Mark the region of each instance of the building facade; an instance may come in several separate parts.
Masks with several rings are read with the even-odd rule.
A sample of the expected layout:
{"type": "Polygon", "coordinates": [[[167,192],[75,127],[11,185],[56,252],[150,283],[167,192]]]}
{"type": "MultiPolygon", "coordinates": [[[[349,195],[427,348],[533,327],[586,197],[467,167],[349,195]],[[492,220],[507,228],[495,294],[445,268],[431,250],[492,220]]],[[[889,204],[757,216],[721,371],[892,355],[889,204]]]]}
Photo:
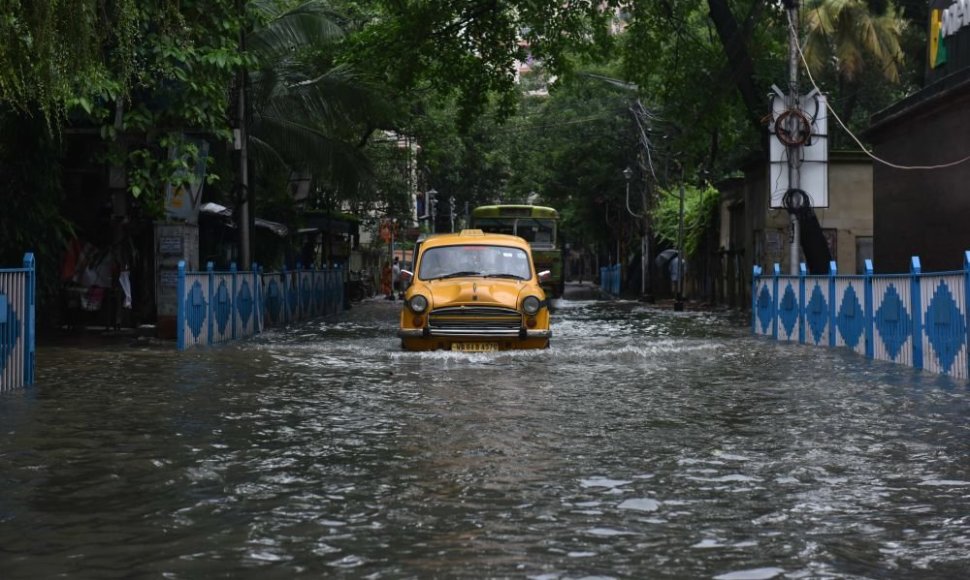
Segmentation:
{"type": "Polygon", "coordinates": [[[966,226],[970,218],[970,72],[970,3],[965,0],[934,0],[930,6],[925,86],[921,90],[873,116],[868,134],[875,156],[889,163],[877,163],[874,168],[874,268],[879,273],[908,272],[911,256],[920,256],[923,271],[961,270],[964,251],[970,249],[970,230],[966,226]]]}
{"type": "MultiPolygon", "coordinates": [[[[720,249],[722,278],[718,299],[728,305],[744,307],[750,305],[751,268],[756,265],[769,272],[774,263],[781,264],[782,271],[789,271],[791,240],[790,215],[784,210],[770,208],[770,192],[767,162],[758,160],[744,167],[744,177],[728,180],[718,185],[721,195],[720,224],[720,249]]],[[[864,260],[873,258],[873,165],[866,155],[849,152],[830,152],[828,169],[829,207],[814,209],[832,257],[836,261],[839,274],[861,274],[864,260]]]]}

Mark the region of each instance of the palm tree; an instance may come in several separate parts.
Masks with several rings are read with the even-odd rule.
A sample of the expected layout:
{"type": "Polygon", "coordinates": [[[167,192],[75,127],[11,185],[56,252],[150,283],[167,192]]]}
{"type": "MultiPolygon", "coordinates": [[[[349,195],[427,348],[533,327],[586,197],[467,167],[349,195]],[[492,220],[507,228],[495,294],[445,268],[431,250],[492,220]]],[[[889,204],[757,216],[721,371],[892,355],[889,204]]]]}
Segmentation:
{"type": "Polygon", "coordinates": [[[810,72],[817,77],[833,69],[838,79],[840,94],[844,95],[842,115],[845,120],[850,119],[857,103],[860,79],[864,73],[872,73],[893,84],[899,83],[903,57],[900,41],[906,26],[906,22],[892,0],[886,0],[883,4],[884,8],[880,13],[873,9],[867,0],[808,0],[802,10],[802,25],[806,33],[803,50],[810,72]]]}
{"type": "MultiPolygon", "coordinates": [[[[284,11],[277,0],[251,0],[245,5],[249,14],[258,24],[245,37],[246,50],[254,62],[254,69],[248,75],[246,99],[248,108],[247,151],[256,172],[263,175],[299,173],[312,175],[314,183],[330,191],[354,191],[371,176],[370,164],[361,147],[374,126],[384,124],[387,108],[378,88],[365,80],[349,66],[334,63],[338,45],[344,37],[337,14],[323,1],[310,0],[284,11]]],[[[243,238],[243,254],[248,255],[243,238]]]]}

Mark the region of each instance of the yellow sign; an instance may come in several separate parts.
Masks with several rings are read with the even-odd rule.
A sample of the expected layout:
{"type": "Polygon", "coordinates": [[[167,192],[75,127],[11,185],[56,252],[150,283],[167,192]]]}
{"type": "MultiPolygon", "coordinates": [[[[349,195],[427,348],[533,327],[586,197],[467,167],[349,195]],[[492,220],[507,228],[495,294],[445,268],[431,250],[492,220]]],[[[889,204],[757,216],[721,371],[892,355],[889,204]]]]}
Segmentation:
{"type": "Polygon", "coordinates": [[[942,22],[943,11],[939,9],[933,9],[930,14],[929,49],[929,63],[931,68],[935,68],[947,62],[947,53],[944,39],[942,22]]]}

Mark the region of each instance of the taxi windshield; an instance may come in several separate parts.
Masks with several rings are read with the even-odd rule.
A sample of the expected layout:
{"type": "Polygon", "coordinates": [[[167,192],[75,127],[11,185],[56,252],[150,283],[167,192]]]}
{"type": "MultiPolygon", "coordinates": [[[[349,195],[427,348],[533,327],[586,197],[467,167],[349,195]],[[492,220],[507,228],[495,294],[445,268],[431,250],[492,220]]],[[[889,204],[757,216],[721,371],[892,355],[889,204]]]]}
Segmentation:
{"type": "Polygon", "coordinates": [[[466,276],[478,276],[527,280],[531,278],[531,269],[527,253],[519,248],[504,246],[482,245],[453,245],[429,248],[421,256],[419,264],[418,279],[430,280],[466,276]]]}

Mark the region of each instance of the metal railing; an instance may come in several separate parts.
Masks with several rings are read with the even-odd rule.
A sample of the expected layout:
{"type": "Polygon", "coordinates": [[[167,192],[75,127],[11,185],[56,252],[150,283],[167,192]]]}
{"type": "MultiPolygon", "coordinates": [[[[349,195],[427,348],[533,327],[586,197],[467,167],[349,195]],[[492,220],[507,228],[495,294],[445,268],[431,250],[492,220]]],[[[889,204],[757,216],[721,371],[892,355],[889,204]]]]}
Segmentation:
{"type": "Polygon", "coordinates": [[[36,282],[35,261],[32,253],[26,253],[23,260],[23,268],[0,268],[0,392],[33,384],[35,369],[35,308],[36,282]]]}
{"type": "Polygon", "coordinates": [[[344,284],[343,271],[339,268],[321,270],[300,268],[265,274],[257,264],[252,271],[237,271],[234,263],[228,271],[216,271],[210,261],[205,272],[186,272],[185,262],[180,262],[178,272],[178,294],[177,345],[179,350],[197,346],[211,345],[254,336],[269,327],[283,326],[293,322],[337,313],[343,309],[344,284]]]}
{"type": "Polygon", "coordinates": [[[935,373],[967,380],[970,376],[968,306],[970,302],[970,252],[965,252],[963,271],[922,273],[919,257],[913,257],[909,274],[874,275],[871,261],[866,260],[864,275],[838,275],[835,262],[831,262],[829,275],[807,275],[805,264],[801,265],[799,276],[781,275],[779,265],[775,263],[772,274],[764,275],[760,267],[755,266],[752,284],[752,330],[754,334],[772,337],[776,340],[833,347],[846,347],[871,359],[890,361],[935,373]]]}
{"type": "Polygon", "coordinates": [[[600,288],[605,291],[615,296],[620,295],[621,285],[621,264],[615,264],[611,266],[600,267],[600,288]]]}

